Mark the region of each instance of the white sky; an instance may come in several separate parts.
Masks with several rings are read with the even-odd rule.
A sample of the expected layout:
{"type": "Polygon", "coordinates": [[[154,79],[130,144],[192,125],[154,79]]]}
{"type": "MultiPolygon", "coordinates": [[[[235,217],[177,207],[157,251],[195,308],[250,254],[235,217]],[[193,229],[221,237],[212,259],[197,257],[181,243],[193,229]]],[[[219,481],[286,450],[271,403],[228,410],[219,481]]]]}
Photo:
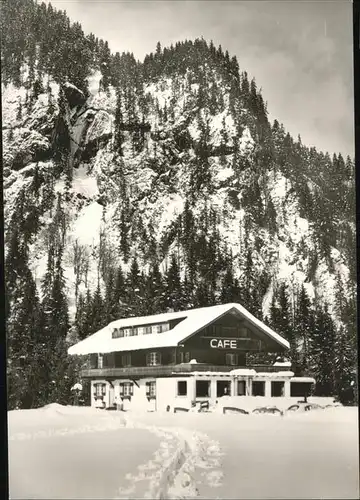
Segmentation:
{"type": "Polygon", "coordinates": [[[145,54],[155,50],[157,40],[164,46],[177,42],[202,36],[207,40],[213,39],[214,43],[238,58],[240,70],[245,70],[256,79],[257,85],[263,89],[263,97],[267,101],[271,120],[277,118],[295,138],[300,133],[303,143],[331,153],[340,151],[345,155],[354,155],[354,136],[352,6],[349,0],[327,1],[280,0],[276,1],[175,0],[52,0],[52,6],[66,11],[71,20],[79,21],[86,33],[92,32],[98,37],[108,41],[112,51],[129,51],[142,60],[145,54]]]}

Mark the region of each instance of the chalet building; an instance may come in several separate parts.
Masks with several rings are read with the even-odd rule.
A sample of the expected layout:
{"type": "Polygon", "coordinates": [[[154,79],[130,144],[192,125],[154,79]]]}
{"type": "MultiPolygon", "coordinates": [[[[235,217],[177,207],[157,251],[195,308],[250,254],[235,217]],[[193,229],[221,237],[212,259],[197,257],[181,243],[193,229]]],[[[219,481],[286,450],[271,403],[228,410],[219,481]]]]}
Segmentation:
{"type": "Polygon", "coordinates": [[[125,409],[170,410],[176,407],[191,408],[194,404],[204,401],[214,404],[223,396],[239,399],[246,396],[278,398],[296,396],[303,396],[309,392],[313,379],[297,377],[290,371],[291,363],[279,362],[272,365],[256,365],[250,362],[250,354],[263,353],[278,353],[285,356],[290,344],[282,337],[252,315],[239,304],[232,303],[223,305],[142,317],[135,317],[114,321],[101,330],[69,348],[69,355],[90,355],[90,367],[82,371],[82,377],[91,379],[91,406],[112,407],[117,403],[125,409]]]}

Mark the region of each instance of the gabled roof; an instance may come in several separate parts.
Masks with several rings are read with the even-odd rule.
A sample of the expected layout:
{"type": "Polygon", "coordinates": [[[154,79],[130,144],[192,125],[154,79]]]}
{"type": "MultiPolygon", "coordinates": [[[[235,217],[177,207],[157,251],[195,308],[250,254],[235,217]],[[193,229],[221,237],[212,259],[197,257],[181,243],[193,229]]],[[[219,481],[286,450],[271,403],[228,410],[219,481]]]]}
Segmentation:
{"type": "Polygon", "coordinates": [[[82,355],[94,353],[105,353],[167,347],[175,347],[179,345],[187,339],[225,314],[233,310],[248,321],[251,325],[276,342],[282,347],[289,348],[289,343],[282,337],[256,318],[243,307],[239,304],[233,303],[226,304],[177,312],[159,314],[150,316],[126,318],[114,321],[96,333],[69,348],[67,352],[71,355],[82,355]],[[126,327],[160,323],[183,318],[185,318],[171,330],[163,333],[158,333],[118,338],[112,339],[112,333],[114,328],[126,327]]]}

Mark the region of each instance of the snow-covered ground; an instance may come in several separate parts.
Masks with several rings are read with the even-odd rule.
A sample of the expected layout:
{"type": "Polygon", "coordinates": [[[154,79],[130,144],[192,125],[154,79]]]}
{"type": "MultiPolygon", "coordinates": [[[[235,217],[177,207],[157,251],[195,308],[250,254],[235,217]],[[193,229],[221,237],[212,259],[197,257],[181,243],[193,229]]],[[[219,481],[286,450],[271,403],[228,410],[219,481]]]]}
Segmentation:
{"type": "Polygon", "coordinates": [[[358,408],[331,408],[284,415],[252,415],[209,413],[124,413],[52,405],[45,409],[9,412],[9,462],[11,498],[245,498],[359,498],[358,408]]]}
{"type": "MultiPolygon", "coordinates": [[[[46,409],[9,412],[8,420],[9,432],[9,487],[11,499],[91,499],[119,498],[122,494],[121,487],[128,475],[134,473],[143,462],[152,458],[155,450],[160,447],[160,438],[147,430],[128,428],[121,415],[87,408],[82,409],[52,405],[46,409]]],[[[146,492],[147,484],[134,483],[133,493],[143,498],[146,492]]]]}

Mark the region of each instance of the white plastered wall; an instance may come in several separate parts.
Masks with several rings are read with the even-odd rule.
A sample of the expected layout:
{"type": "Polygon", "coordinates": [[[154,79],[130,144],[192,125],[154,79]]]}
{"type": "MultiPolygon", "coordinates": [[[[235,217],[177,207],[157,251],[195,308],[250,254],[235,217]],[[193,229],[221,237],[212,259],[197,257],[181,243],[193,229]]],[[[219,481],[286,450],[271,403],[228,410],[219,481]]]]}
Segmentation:
{"type": "MultiPolygon", "coordinates": [[[[147,388],[146,383],[156,381],[156,378],[145,378],[140,380],[122,379],[118,379],[113,381],[114,389],[114,398],[118,395],[118,402],[122,405],[124,410],[147,411],[156,411],[156,399],[150,399],[147,397],[146,388],[147,388]],[[120,399],[120,383],[133,383],[133,394],[130,399],[120,399]]],[[[115,401],[113,399],[112,403],[115,401]]]]}
{"type": "Polygon", "coordinates": [[[157,411],[165,411],[169,405],[172,412],[174,407],[191,408],[191,403],[195,398],[195,392],[194,377],[171,377],[167,378],[158,378],[156,387],[157,399],[157,411]],[[186,396],[177,396],[178,381],[187,381],[187,392],[186,396]]]}

